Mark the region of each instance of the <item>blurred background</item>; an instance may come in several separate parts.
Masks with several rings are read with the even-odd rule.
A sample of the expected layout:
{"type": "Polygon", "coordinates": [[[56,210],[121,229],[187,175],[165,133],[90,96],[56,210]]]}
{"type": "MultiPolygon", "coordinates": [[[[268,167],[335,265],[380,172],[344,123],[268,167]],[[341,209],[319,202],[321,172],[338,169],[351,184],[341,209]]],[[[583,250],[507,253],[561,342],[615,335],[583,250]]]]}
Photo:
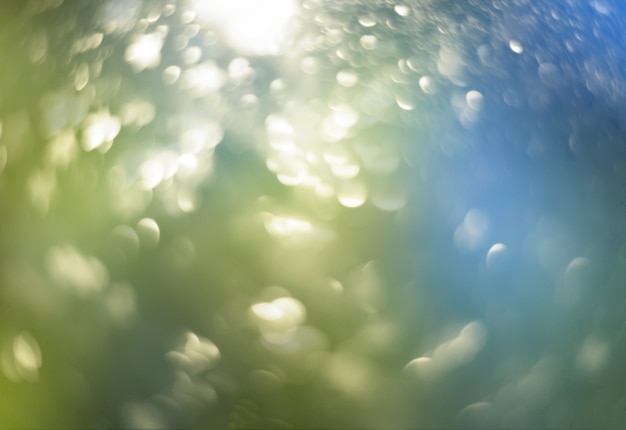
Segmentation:
{"type": "Polygon", "coordinates": [[[118,0],[92,1],[33,0],[0,4],[0,428],[430,429],[447,428],[623,428],[626,424],[626,115],[626,9],[619,0],[512,1],[394,0],[118,0]]]}

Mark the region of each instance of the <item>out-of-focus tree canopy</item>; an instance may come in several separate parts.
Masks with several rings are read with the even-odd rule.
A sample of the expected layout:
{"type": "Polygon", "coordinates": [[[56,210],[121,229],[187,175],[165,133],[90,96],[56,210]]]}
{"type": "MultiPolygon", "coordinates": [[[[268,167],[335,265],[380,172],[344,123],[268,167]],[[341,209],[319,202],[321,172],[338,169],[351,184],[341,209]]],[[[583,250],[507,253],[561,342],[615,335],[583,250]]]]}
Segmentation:
{"type": "Polygon", "coordinates": [[[626,423],[625,357],[626,215],[626,11],[619,1],[278,0],[123,0],[89,1],[35,0],[0,4],[0,428],[480,428],[622,428],[626,423]]]}

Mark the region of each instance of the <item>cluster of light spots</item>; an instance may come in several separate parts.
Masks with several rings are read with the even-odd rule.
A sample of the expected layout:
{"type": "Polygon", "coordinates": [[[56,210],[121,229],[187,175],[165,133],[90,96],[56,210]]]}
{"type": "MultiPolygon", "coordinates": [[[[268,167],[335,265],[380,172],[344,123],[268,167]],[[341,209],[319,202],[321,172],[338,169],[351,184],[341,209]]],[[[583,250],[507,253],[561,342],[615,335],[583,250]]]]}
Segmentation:
{"type": "Polygon", "coordinates": [[[49,249],[46,255],[45,263],[48,274],[53,281],[62,287],[70,287],[79,297],[84,297],[102,290],[107,284],[109,280],[109,276],[107,268],[97,257],[85,256],[72,246],[60,246],[49,249]]]}
{"type": "Polygon", "coordinates": [[[6,342],[2,347],[2,351],[0,354],[0,369],[6,378],[14,382],[26,381],[33,382],[37,382],[39,369],[42,365],[42,355],[39,345],[33,336],[27,332],[21,332],[12,339],[12,342],[6,342]]]}
{"type": "Polygon", "coordinates": [[[477,209],[471,209],[467,213],[462,222],[456,229],[454,235],[454,244],[459,251],[468,252],[476,251],[483,243],[489,228],[489,222],[487,216],[481,211],[477,209]]]}
{"type": "Polygon", "coordinates": [[[318,197],[325,199],[334,196],[341,205],[347,208],[356,208],[361,206],[367,201],[370,194],[366,180],[366,176],[371,173],[384,176],[373,186],[371,195],[374,205],[383,210],[396,210],[404,206],[406,199],[406,187],[391,177],[400,164],[400,158],[394,145],[386,141],[372,141],[368,139],[349,144],[348,139],[356,134],[354,130],[360,124],[362,112],[345,103],[330,103],[328,112],[321,116],[318,111],[304,110],[297,118],[292,114],[285,115],[273,114],[266,118],[266,129],[269,141],[269,149],[266,161],[268,168],[275,173],[279,181],[285,185],[307,187],[313,190],[318,197]],[[317,134],[325,144],[315,144],[313,132],[317,134]],[[315,130],[317,123],[320,127],[315,130]]]}
{"type": "Polygon", "coordinates": [[[421,379],[428,380],[437,379],[442,375],[460,367],[471,363],[486,344],[488,335],[485,325],[479,321],[473,321],[465,326],[456,337],[439,345],[432,353],[427,356],[417,358],[409,362],[405,367],[405,372],[412,374],[421,379]]]}
{"type": "Polygon", "coordinates": [[[164,42],[165,32],[156,32],[152,33],[138,35],[133,38],[131,44],[127,47],[124,58],[133,68],[137,72],[154,68],[159,65],[161,58],[161,52],[164,42]]]}
{"type": "Polygon", "coordinates": [[[98,113],[90,114],[86,119],[83,125],[83,130],[81,138],[81,146],[86,151],[90,151],[97,149],[103,153],[109,150],[115,138],[119,133],[121,128],[121,122],[119,118],[111,115],[107,110],[98,113]]]}
{"type": "MultiPolygon", "coordinates": [[[[103,61],[101,57],[95,62],[77,61],[72,72],[74,87],[81,95],[64,92],[49,93],[42,98],[42,129],[51,139],[46,153],[48,165],[58,168],[67,168],[78,156],[77,141],[85,151],[107,152],[123,126],[132,128],[143,127],[151,123],[157,115],[156,107],[151,101],[139,99],[125,101],[114,116],[105,108],[88,116],[89,99],[94,91],[99,91],[98,86],[88,86],[89,82],[100,74],[103,61]]],[[[114,206],[132,215],[152,198],[152,190],[164,184],[161,197],[168,213],[193,212],[200,204],[196,187],[212,169],[213,163],[209,153],[222,140],[223,132],[220,123],[203,119],[186,124],[176,148],[155,154],[151,153],[138,164],[137,172],[129,171],[128,177],[118,187],[124,191],[114,206]],[[142,191],[130,184],[136,179],[142,191]],[[136,198],[140,191],[143,198],[136,198]]],[[[204,46],[210,46],[218,40],[215,30],[222,31],[227,26],[220,17],[216,22],[199,13],[215,7],[230,15],[239,9],[228,6],[207,6],[191,2],[179,13],[185,31],[170,38],[174,48],[179,51],[184,68],[170,63],[162,72],[162,80],[169,85],[178,84],[179,88],[188,91],[191,97],[213,96],[228,82],[238,85],[250,79],[254,72],[248,60],[242,57],[234,58],[225,72],[214,60],[201,62],[206,50],[200,46],[189,46],[192,39],[199,35],[204,23],[210,28],[204,36],[204,46]]],[[[169,25],[157,25],[160,18],[172,15],[176,9],[175,5],[169,5],[167,13],[159,8],[145,8],[145,18],[140,18],[141,2],[133,1],[124,11],[120,2],[112,0],[99,10],[100,25],[103,31],[91,33],[75,41],[71,48],[71,56],[75,57],[101,46],[106,35],[116,32],[129,35],[123,58],[137,72],[160,66],[163,47],[169,32],[169,25]]],[[[47,211],[56,181],[53,171],[44,169],[33,173],[29,183],[29,190],[35,205],[43,214],[47,211]]],[[[280,8],[270,13],[293,17],[297,6],[291,11],[280,8]]],[[[249,94],[241,100],[247,105],[256,105],[255,94],[249,94]]],[[[239,15],[228,17],[239,21],[239,15]]]]}
{"type": "Polygon", "coordinates": [[[189,0],[189,7],[198,14],[196,19],[201,23],[218,30],[232,49],[244,55],[263,56],[280,55],[291,43],[297,29],[294,23],[299,11],[298,1],[292,0],[274,0],[270,2],[260,3],[254,0],[234,0],[226,2],[208,2],[197,0],[189,0]]]}

